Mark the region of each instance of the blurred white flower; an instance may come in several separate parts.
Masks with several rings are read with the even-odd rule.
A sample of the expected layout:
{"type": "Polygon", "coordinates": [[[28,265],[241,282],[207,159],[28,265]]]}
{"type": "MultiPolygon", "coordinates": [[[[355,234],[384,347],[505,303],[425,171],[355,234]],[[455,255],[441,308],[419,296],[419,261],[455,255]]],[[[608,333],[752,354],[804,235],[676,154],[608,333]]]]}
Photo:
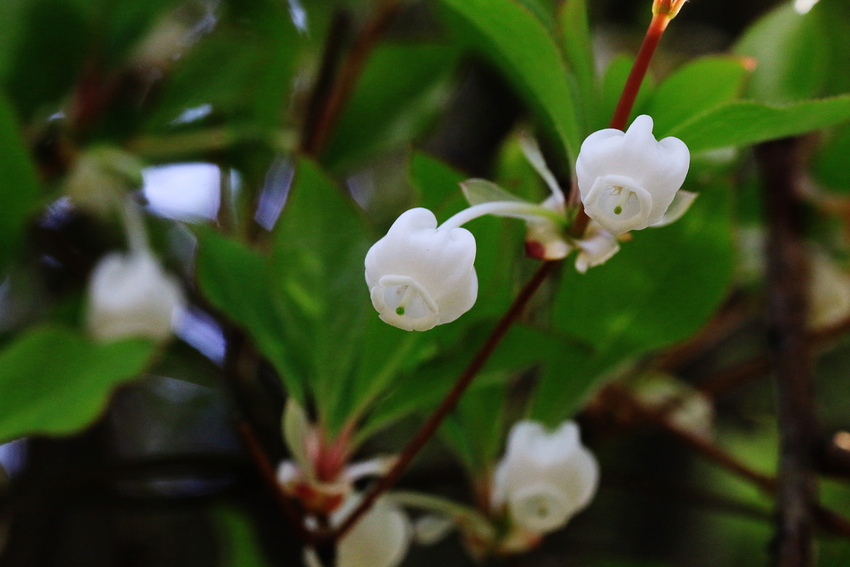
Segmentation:
{"type": "Polygon", "coordinates": [[[632,387],[638,399],[653,410],[658,412],[676,426],[684,430],[707,439],[711,439],[714,428],[714,407],[709,397],[689,384],[673,376],[657,373],[650,373],[642,376],[632,387]]]}
{"type": "Polygon", "coordinates": [[[840,270],[827,254],[819,250],[814,250],[810,256],[809,299],[808,327],[814,330],[827,328],[847,320],[850,315],[850,275],[840,270]]]}
{"type": "MultiPolygon", "coordinates": [[[[400,507],[389,499],[385,497],[377,500],[369,510],[338,543],[337,554],[337,567],[396,567],[404,560],[412,538],[412,528],[406,515],[400,507]]],[[[331,517],[331,525],[338,526],[358,504],[361,499],[360,495],[352,495],[331,517]]],[[[306,554],[307,563],[312,567],[321,567],[313,550],[308,550],[306,554]]]]}
{"type": "Polygon", "coordinates": [[[151,253],[145,250],[138,250],[128,253],[112,253],[102,258],[93,271],[88,286],[87,326],[93,336],[105,341],[134,336],[148,337],[157,340],[165,340],[170,336],[173,322],[184,308],[186,301],[179,282],[165,272],[151,253]]]}
{"type": "Polygon", "coordinates": [[[532,533],[541,534],[550,532],[564,526],[571,517],[589,504],[597,489],[599,472],[595,456],[580,443],[578,426],[572,422],[565,422],[555,431],[547,432],[539,422],[524,420],[515,424],[510,432],[506,453],[498,465],[495,473],[492,494],[492,504],[495,510],[506,509],[513,524],[532,533]]]}
{"type": "Polygon", "coordinates": [[[454,321],[473,306],[477,297],[478,283],[474,265],[476,246],[474,236],[465,229],[446,223],[438,228],[433,212],[423,208],[414,208],[403,213],[394,223],[386,235],[372,246],[365,257],[365,276],[373,305],[385,322],[405,330],[425,331],[437,325],[454,321]]]}
{"type": "Polygon", "coordinates": [[[687,146],[679,139],[670,136],[657,142],[652,133],[653,122],[650,116],[640,115],[625,133],[616,129],[604,129],[591,134],[582,144],[575,168],[582,201],[588,216],[615,235],[652,226],[659,226],[672,222],[688,209],[677,205],[671,206],[678,194],[679,200],[686,199],[688,206],[695,195],[685,192],[677,193],[685,179],[689,167],[690,155],[687,146]],[[678,216],[664,218],[669,208],[678,216]]]}

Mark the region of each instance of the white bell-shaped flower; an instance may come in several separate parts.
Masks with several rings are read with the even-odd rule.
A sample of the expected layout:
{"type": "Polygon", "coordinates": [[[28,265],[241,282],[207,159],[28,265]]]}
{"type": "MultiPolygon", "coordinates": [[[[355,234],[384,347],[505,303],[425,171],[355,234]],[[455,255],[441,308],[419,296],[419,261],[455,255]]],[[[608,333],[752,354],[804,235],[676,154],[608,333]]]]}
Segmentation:
{"type": "Polygon", "coordinates": [[[373,305],[385,322],[405,330],[425,331],[437,325],[454,321],[473,306],[477,297],[478,282],[473,263],[475,258],[476,246],[473,235],[464,228],[444,226],[438,228],[434,213],[424,208],[414,208],[403,213],[395,222],[386,235],[372,246],[365,257],[365,278],[370,290],[373,305]]]}
{"type": "Polygon", "coordinates": [[[582,201],[588,216],[615,235],[668,222],[664,217],[686,177],[690,159],[688,148],[681,140],[670,136],[657,142],[652,133],[653,122],[650,116],[640,115],[625,133],[616,129],[604,129],[591,134],[582,144],[575,169],[582,201]]]}
{"type": "Polygon", "coordinates": [[[497,467],[493,484],[492,503],[495,510],[506,508],[513,524],[528,531],[541,534],[550,532],[564,526],[570,518],[589,504],[597,489],[599,473],[597,462],[592,453],[581,444],[578,426],[573,422],[565,422],[554,432],[547,432],[539,422],[524,420],[514,425],[509,436],[506,453],[497,467]]]}
{"type": "MultiPolygon", "coordinates": [[[[401,564],[407,553],[413,534],[412,527],[404,511],[390,499],[380,497],[367,512],[338,543],[337,552],[337,567],[395,567],[401,564]]],[[[359,503],[362,498],[358,495],[353,495],[346,500],[342,507],[331,516],[331,524],[335,526],[340,524],[359,503]]],[[[312,567],[321,567],[314,552],[310,549],[306,554],[307,563],[312,567]]]]}
{"type": "Polygon", "coordinates": [[[92,335],[101,340],[113,340],[133,336],[148,337],[157,340],[167,339],[171,333],[173,321],[182,311],[186,303],[184,295],[178,281],[166,273],[151,253],[145,250],[137,250],[126,254],[113,252],[101,259],[92,273],[88,287],[87,326],[92,335]]]}

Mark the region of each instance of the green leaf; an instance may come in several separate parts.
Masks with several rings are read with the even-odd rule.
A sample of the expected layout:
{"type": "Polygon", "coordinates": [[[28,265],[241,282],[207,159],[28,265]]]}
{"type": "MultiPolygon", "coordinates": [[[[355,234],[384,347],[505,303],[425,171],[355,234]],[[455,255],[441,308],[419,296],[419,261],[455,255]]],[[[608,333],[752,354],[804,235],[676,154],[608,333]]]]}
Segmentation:
{"type": "Polygon", "coordinates": [[[410,43],[381,45],[371,55],[322,155],[322,161],[332,170],[348,169],[382,152],[408,144],[425,130],[445,101],[447,81],[456,64],[457,49],[439,45],[410,43]]]}
{"type": "Polygon", "coordinates": [[[21,18],[19,32],[5,84],[8,94],[23,119],[29,119],[38,109],[51,113],[59,109],[63,98],[70,92],[82,66],[91,32],[91,28],[79,7],[69,0],[38,0],[28,3],[21,18]]]}
{"type": "Polygon", "coordinates": [[[377,400],[392,388],[399,375],[413,370],[423,357],[422,343],[426,340],[426,335],[418,332],[408,332],[386,324],[376,315],[368,318],[361,354],[356,370],[352,377],[350,394],[346,397],[351,401],[346,406],[345,417],[351,419],[360,417],[374,406],[377,400]]]}
{"type": "Polygon", "coordinates": [[[517,0],[518,3],[527,9],[542,23],[549,29],[554,29],[555,23],[552,14],[554,13],[557,0],[517,0]]]}
{"type": "Polygon", "coordinates": [[[779,106],[752,101],[737,101],[728,103],[707,111],[672,129],[668,134],[683,139],[692,153],[725,147],[749,145],[772,139],[798,135],[836,125],[850,119],[850,94],[830,98],[806,101],[779,106]]]}
{"type": "Polygon", "coordinates": [[[96,15],[108,22],[107,29],[103,40],[107,63],[110,67],[120,65],[129,52],[143,39],[146,34],[154,29],[157,23],[171,12],[178,4],[177,0],[148,0],[144,2],[126,2],[119,0],[113,0],[106,10],[105,18],[103,12],[96,15]]]}
{"type": "Polygon", "coordinates": [[[584,275],[568,269],[562,279],[552,308],[556,328],[565,337],[563,348],[555,351],[535,393],[531,411],[534,417],[555,424],[573,413],[601,374],[624,360],[687,338],[707,320],[725,296],[732,279],[733,253],[731,234],[731,187],[721,183],[703,191],[685,216],[670,226],[633,232],[634,240],[624,244],[620,252],[604,265],[590,270],[584,275]]]}
{"type": "Polygon", "coordinates": [[[268,262],[260,253],[234,240],[221,235],[210,229],[198,228],[196,232],[199,240],[198,256],[196,261],[197,281],[204,296],[230,319],[248,332],[259,350],[274,366],[281,378],[288,393],[304,405],[305,401],[305,383],[310,372],[303,349],[309,345],[297,342],[294,330],[285,325],[275,307],[272,282],[268,262]]]}
{"type": "Polygon", "coordinates": [[[850,60],[850,42],[846,41],[850,34],[850,8],[844,0],[820,0],[811,11],[820,19],[829,52],[829,60],[826,65],[827,69],[826,83],[822,94],[826,96],[850,92],[850,74],[842,72],[830,72],[830,70],[843,69],[850,60]]]}
{"type": "Polygon", "coordinates": [[[684,66],[673,73],[661,83],[648,105],[647,112],[654,120],[654,135],[659,139],[665,136],[674,127],[692,118],[707,109],[715,107],[733,100],[739,97],[749,72],[746,60],[739,57],[713,56],[698,59],[684,66]]]}
{"type": "Polygon", "coordinates": [[[471,206],[493,202],[516,202],[521,203],[528,202],[506,191],[496,184],[485,179],[476,178],[467,180],[461,184],[462,189],[467,201],[471,206]]]}
{"type": "Polygon", "coordinates": [[[612,361],[605,357],[596,355],[591,349],[576,342],[564,341],[561,348],[553,352],[544,365],[529,404],[528,413],[530,418],[541,421],[552,427],[571,417],[579,410],[594,386],[612,366],[612,361]]]}
{"type": "Polygon", "coordinates": [[[215,510],[215,518],[222,551],[220,555],[222,559],[221,566],[226,567],[267,567],[271,564],[263,555],[262,548],[255,532],[255,528],[245,516],[236,510],[228,507],[220,507],[215,510]]]}
{"type": "MultiPolygon", "coordinates": [[[[602,81],[601,108],[597,123],[593,128],[594,131],[609,127],[609,123],[614,113],[630,72],[634,63],[634,57],[622,55],[614,58],[609,64],[602,81]]],[[[645,107],[655,90],[655,85],[650,73],[647,73],[641,85],[628,121],[629,125],[636,116],[644,113],[645,107]]]]}
{"type": "Polygon", "coordinates": [[[474,478],[488,472],[494,466],[502,445],[505,407],[508,396],[508,385],[507,380],[479,388],[464,395],[455,411],[446,420],[440,430],[440,436],[451,447],[474,478]]]}
{"type": "Polygon", "coordinates": [[[363,275],[363,261],[370,242],[361,213],[312,162],[302,161],[298,168],[290,196],[275,232],[275,243],[270,260],[244,245],[208,229],[199,229],[198,280],[202,291],[211,302],[250,334],[259,349],[277,369],[289,393],[304,407],[314,400],[322,423],[332,432],[368,410],[393,382],[399,372],[409,370],[420,357],[417,342],[422,335],[399,330],[381,321],[372,308],[363,275]]]}
{"type": "Polygon", "coordinates": [[[300,39],[282,5],[264,12],[265,19],[221,23],[213,33],[203,39],[175,63],[175,67],[169,76],[159,97],[159,104],[146,126],[150,130],[161,130],[171,128],[171,123],[186,110],[209,104],[212,111],[206,122],[224,119],[245,122],[262,130],[277,128],[283,119],[292,82],[300,39]]]}
{"type": "Polygon", "coordinates": [[[28,150],[20,134],[15,113],[4,97],[0,94],[0,171],[0,271],[6,266],[15,253],[22,240],[25,226],[38,201],[40,186],[35,168],[30,158],[28,150]]]}
{"type": "Polygon", "coordinates": [[[28,4],[27,0],[8,0],[0,3],[0,20],[6,24],[0,27],[0,84],[4,84],[23,31],[25,30],[24,21],[28,4]]]}
{"type": "Polygon", "coordinates": [[[813,172],[818,182],[832,189],[840,190],[844,192],[850,192],[850,170],[847,166],[847,157],[850,153],[850,126],[844,126],[827,139],[815,156],[813,163],[813,172]]]}
{"type": "Polygon", "coordinates": [[[273,292],[285,326],[291,330],[293,348],[303,349],[309,374],[301,379],[308,380],[324,425],[334,430],[343,424],[352,406],[358,406],[361,401],[353,399],[345,386],[357,370],[369,317],[377,317],[370,303],[369,294],[364,278],[364,257],[373,240],[368,234],[363,216],[352,199],[346,195],[312,162],[303,159],[298,165],[288,200],[274,233],[274,246],[271,257],[271,268],[273,292]]]}
{"type": "Polygon", "coordinates": [[[88,425],[103,411],[114,388],[123,382],[135,378],[144,370],[154,351],[153,343],[138,338],[106,344],[97,343],[68,329],[47,326],[25,332],[0,352],[0,414],[0,442],[32,434],[70,434],[88,425]]]}
{"type": "Polygon", "coordinates": [[[433,211],[438,217],[442,214],[445,219],[467,206],[459,185],[467,176],[434,157],[417,151],[412,153],[410,164],[410,171],[409,175],[412,186],[419,196],[418,205],[433,211]]]}
{"type": "Polygon", "coordinates": [[[568,66],[575,78],[579,94],[578,98],[581,102],[584,129],[583,133],[589,134],[591,125],[598,123],[599,105],[599,97],[596,83],[595,58],[592,49],[592,41],[585,0],[566,0],[561,7],[559,15],[559,25],[562,43],[568,66]]]}
{"type": "Polygon", "coordinates": [[[735,53],[755,58],[757,65],[747,87],[747,97],[766,102],[781,103],[796,101],[821,95],[828,74],[829,54],[826,34],[820,19],[814,11],[801,15],[790,2],[773,10],[750,27],[734,48],[735,53]]]}
{"type": "MultiPolygon", "coordinates": [[[[459,331],[448,326],[438,327],[425,335],[431,343],[432,358],[410,370],[399,375],[393,386],[368,417],[361,430],[361,434],[364,438],[373,432],[417,411],[425,412],[436,406],[448,392],[484,341],[495,323],[489,320],[486,325],[459,331]]],[[[471,385],[468,393],[501,384],[512,374],[552,358],[554,352],[562,348],[561,342],[547,331],[523,325],[514,325],[471,385]]]]}
{"type": "Polygon", "coordinates": [[[577,119],[576,107],[568,80],[566,68],[557,44],[546,26],[525,7],[511,0],[440,0],[447,20],[454,25],[457,39],[492,60],[505,75],[511,79],[544,124],[553,133],[570,163],[574,163],[582,138],[577,119]]]}

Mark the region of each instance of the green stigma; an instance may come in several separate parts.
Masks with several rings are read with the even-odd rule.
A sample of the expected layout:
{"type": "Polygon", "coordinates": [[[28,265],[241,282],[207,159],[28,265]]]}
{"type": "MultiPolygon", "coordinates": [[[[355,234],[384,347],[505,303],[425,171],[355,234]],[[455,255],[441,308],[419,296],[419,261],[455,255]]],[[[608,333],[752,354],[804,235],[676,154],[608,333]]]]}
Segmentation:
{"type": "Polygon", "coordinates": [[[622,213],[622,207],[620,206],[616,206],[614,209],[614,213],[618,215],[622,213]]]}
{"type": "Polygon", "coordinates": [[[405,313],[405,308],[403,307],[399,307],[394,311],[398,314],[396,315],[403,316],[405,313]]]}

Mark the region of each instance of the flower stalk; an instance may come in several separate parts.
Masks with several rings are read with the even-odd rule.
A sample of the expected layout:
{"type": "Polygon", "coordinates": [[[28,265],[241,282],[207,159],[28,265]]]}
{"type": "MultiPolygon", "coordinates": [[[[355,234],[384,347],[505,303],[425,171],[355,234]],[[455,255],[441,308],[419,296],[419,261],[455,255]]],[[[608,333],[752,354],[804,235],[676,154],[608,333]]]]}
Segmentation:
{"type": "MultiPolygon", "coordinates": [[[[540,267],[519,293],[508,310],[499,321],[488,338],[439,405],[405,446],[392,468],[369,489],[357,505],[328,536],[329,541],[338,541],[348,533],[382,494],[395,484],[422,448],[436,432],[443,421],[454,408],[477,374],[483,367],[513,324],[521,315],[533,296],[547,278],[553,273],[560,262],[556,260],[543,261],[540,267]]],[[[620,98],[611,124],[611,128],[624,129],[652,57],[668,24],[681,8],[683,0],[656,0],[653,5],[653,17],[644,40],[620,98]]],[[[492,214],[493,211],[482,212],[486,204],[474,206],[448,220],[439,229],[457,227],[482,214],[492,214]]],[[[571,235],[579,238],[583,236],[590,220],[582,208],[570,228],[571,235]]],[[[528,211],[539,215],[540,211],[528,211]]]]}
{"type": "Polygon", "coordinates": [[[548,261],[543,263],[531,279],[520,292],[508,310],[502,317],[486,341],[440,404],[403,449],[394,465],[387,474],[379,479],[364,496],[356,508],[340,524],[332,536],[337,540],[344,536],[367,511],[379,496],[394,485],[425,444],[436,432],[442,422],[455,407],[472,381],[491,356],[512,325],[519,317],[535,293],[560,262],[548,261]]]}
{"type": "Polygon", "coordinates": [[[653,8],[653,16],[645,36],[627,80],[609,126],[623,131],[627,123],[641,85],[646,75],[649,65],[664,32],[672,17],[669,12],[656,11],[656,5],[666,2],[656,2],[653,8]]]}
{"type": "MultiPolygon", "coordinates": [[[[609,126],[624,131],[630,115],[651,61],[669,22],[676,16],[684,3],[684,0],[655,0],[652,9],[653,16],[646,33],[617,105],[609,126]]],[[[572,236],[579,238],[583,235],[590,219],[582,207],[569,231],[572,236]]]]}

